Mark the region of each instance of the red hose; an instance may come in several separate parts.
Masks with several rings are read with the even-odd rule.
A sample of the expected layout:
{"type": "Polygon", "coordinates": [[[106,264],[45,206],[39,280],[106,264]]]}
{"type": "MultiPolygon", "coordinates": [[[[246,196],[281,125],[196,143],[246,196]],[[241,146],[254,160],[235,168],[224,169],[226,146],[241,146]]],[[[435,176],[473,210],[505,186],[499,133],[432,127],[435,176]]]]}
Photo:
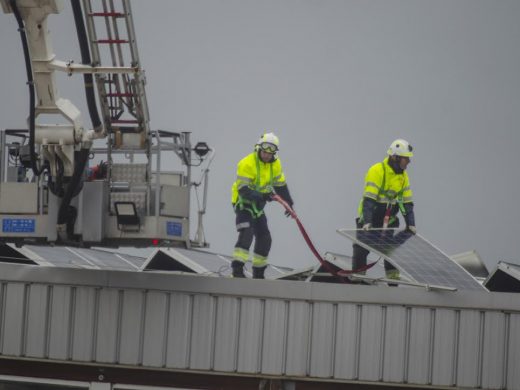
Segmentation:
{"type": "Polygon", "coordinates": [[[332,268],[329,262],[322,258],[312,242],[303,225],[295,212],[288,203],[283,200],[279,195],[273,195],[271,198],[281,204],[290,215],[296,222],[299,229],[303,237],[311,251],[325,269],[334,276],[339,277],[344,282],[346,281],[342,277],[346,276],[350,274],[362,272],[367,270],[377,263],[377,261],[368,264],[364,266],[354,270],[341,270],[337,271],[332,268]]]}

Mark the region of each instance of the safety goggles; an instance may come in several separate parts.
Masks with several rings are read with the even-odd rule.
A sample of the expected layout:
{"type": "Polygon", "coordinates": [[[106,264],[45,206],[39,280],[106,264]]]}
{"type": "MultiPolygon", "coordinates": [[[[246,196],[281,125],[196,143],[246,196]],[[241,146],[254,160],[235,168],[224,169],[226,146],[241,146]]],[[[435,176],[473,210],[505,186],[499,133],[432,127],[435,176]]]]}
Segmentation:
{"type": "MultiPolygon", "coordinates": [[[[408,143],[407,147],[402,148],[400,151],[397,151],[396,155],[409,158],[413,156],[413,147],[409,144],[408,143]]],[[[398,148],[401,145],[397,145],[398,148]]]]}
{"type": "Polygon", "coordinates": [[[278,149],[276,145],[266,142],[259,144],[260,150],[261,150],[265,152],[273,154],[277,152],[278,149]]]}

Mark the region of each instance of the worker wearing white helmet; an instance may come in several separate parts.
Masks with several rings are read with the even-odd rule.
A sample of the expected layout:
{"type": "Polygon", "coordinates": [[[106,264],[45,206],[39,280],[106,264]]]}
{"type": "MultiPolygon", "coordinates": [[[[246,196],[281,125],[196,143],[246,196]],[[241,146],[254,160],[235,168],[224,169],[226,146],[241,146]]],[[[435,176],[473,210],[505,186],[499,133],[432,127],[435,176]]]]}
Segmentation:
{"type": "MultiPolygon", "coordinates": [[[[237,167],[237,176],[232,188],[232,202],[236,215],[236,227],[239,234],[233,253],[232,269],[234,277],[245,277],[243,268],[245,263],[249,258],[249,250],[254,237],[255,241],[252,259],[253,267],[253,278],[263,279],[271,244],[271,237],[264,211],[265,203],[270,201],[273,194],[278,194],[292,207],[293,201],[290,195],[280,161],[277,156],[279,148],[279,138],[271,132],[262,135],[256,145],[254,151],[240,161],[237,167]]],[[[286,211],[287,216],[291,215],[286,211]]]]}
{"type": "MultiPolygon", "coordinates": [[[[358,210],[357,227],[366,230],[385,227],[394,228],[399,226],[398,212],[401,211],[408,229],[411,233],[416,234],[413,199],[408,176],[406,169],[413,154],[413,148],[406,140],[398,139],[393,141],[387,151],[388,157],[382,162],[374,164],[368,171],[365,178],[365,189],[358,210]]],[[[353,269],[362,269],[367,263],[367,256],[369,251],[354,243],[353,248],[353,269]]],[[[399,271],[389,263],[385,261],[385,269],[387,278],[394,279],[399,279],[399,271]]]]}

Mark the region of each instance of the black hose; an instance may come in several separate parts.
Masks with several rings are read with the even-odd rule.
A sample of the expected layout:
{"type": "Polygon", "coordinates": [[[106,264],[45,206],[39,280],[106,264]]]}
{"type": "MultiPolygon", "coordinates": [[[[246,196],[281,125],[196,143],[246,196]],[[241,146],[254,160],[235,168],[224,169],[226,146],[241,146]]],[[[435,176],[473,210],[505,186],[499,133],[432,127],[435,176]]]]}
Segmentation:
{"type": "MultiPolygon", "coordinates": [[[[75,213],[71,213],[70,203],[73,197],[78,194],[82,183],[83,174],[89,158],[90,148],[84,148],[75,154],[75,160],[76,162],[73,174],[63,197],[58,213],[58,225],[66,224],[70,227],[74,222],[70,220],[75,218],[75,213]]],[[[83,64],[90,64],[91,60],[88,45],[88,41],[83,19],[83,14],[79,0],[71,0],[81,54],[83,64]]],[[[93,127],[95,131],[101,130],[102,126],[97,110],[93,85],[93,78],[91,74],[85,74],[84,77],[85,90],[89,112],[93,127]]],[[[67,233],[70,233],[70,229],[67,229],[67,233]]]]}
{"type": "Polygon", "coordinates": [[[48,182],[48,187],[51,192],[52,193],[56,196],[60,198],[64,197],[63,182],[63,178],[64,168],[63,161],[60,159],[56,159],[56,172],[55,183],[51,178],[48,182]]]}
{"type": "Polygon", "coordinates": [[[77,152],[75,158],[76,162],[74,171],[66,191],[63,197],[58,213],[58,217],[57,224],[62,225],[68,223],[70,223],[69,218],[69,206],[72,199],[77,194],[76,190],[80,185],[84,170],[89,158],[90,150],[91,149],[85,148],[77,152]]]}
{"type": "MultiPolygon", "coordinates": [[[[85,65],[91,65],[91,60],[87,34],[86,32],[81,5],[79,0],[71,0],[72,7],[81,55],[82,63],[85,65]]],[[[96,104],[94,88],[94,83],[92,74],[85,73],[84,76],[84,82],[86,97],[89,113],[94,131],[98,132],[102,130],[102,125],[96,104]]]]}
{"type": "Polygon", "coordinates": [[[35,151],[35,96],[33,75],[26,33],[24,23],[15,0],[10,0],[10,5],[18,24],[18,28],[22,43],[25,61],[28,82],[27,83],[29,90],[30,97],[29,110],[30,114],[29,123],[29,138],[30,160],[30,165],[34,175],[38,176],[42,173],[43,169],[38,169],[37,163],[37,159],[35,151]]]}

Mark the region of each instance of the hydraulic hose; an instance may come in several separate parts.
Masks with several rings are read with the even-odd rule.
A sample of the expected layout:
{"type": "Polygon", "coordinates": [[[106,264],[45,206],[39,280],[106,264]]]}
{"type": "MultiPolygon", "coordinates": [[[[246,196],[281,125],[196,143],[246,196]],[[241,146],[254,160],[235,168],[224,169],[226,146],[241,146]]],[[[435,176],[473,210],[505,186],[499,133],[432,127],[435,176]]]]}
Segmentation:
{"type": "Polygon", "coordinates": [[[354,270],[335,270],[329,262],[323,259],[315,247],[305,229],[294,210],[290,207],[288,203],[283,200],[279,195],[273,195],[272,199],[280,203],[296,222],[299,229],[303,237],[311,251],[321,264],[328,272],[334,276],[338,277],[342,282],[346,282],[344,277],[350,274],[362,272],[367,270],[377,263],[377,261],[368,264],[364,266],[354,270]]]}
{"type": "MultiPolygon", "coordinates": [[[[70,203],[73,197],[78,194],[81,183],[83,174],[89,158],[90,148],[82,148],[75,156],[76,162],[73,174],[66,190],[59,208],[57,224],[59,225],[70,224],[74,216],[70,214],[69,209],[70,203]]],[[[82,60],[83,64],[90,64],[91,60],[88,45],[88,41],[83,19],[83,14],[79,0],[71,0],[71,1],[81,53],[82,60]]],[[[101,121],[99,117],[96,105],[93,84],[93,78],[91,74],[85,74],[84,77],[85,90],[89,112],[93,127],[95,131],[100,131],[102,127],[101,121]]]]}
{"type": "Polygon", "coordinates": [[[27,78],[28,79],[27,83],[29,90],[30,99],[29,106],[29,138],[30,160],[31,168],[35,176],[39,176],[44,169],[38,169],[36,160],[35,145],[35,98],[34,81],[26,33],[24,23],[15,0],[10,0],[10,5],[17,22],[22,43],[26,68],[27,78]]]}
{"type": "Polygon", "coordinates": [[[60,225],[66,224],[69,220],[69,206],[72,199],[77,194],[76,189],[79,185],[81,181],[83,173],[89,157],[90,149],[85,148],[77,152],[75,157],[76,161],[74,172],[68,185],[59,208],[57,224],[60,225]]]}
{"type": "MultiPolygon", "coordinates": [[[[91,60],[87,34],[86,32],[80,0],[71,0],[72,7],[80,49],[82,62],[85,65],[91,65],[91,60]]],[[[89,113],[94,131],[98,132],[102,130],[102,125],[97,108],[94,89],[94,83],[92,74],[87,73],[83,75],[86,97],[89,113]]]]}

